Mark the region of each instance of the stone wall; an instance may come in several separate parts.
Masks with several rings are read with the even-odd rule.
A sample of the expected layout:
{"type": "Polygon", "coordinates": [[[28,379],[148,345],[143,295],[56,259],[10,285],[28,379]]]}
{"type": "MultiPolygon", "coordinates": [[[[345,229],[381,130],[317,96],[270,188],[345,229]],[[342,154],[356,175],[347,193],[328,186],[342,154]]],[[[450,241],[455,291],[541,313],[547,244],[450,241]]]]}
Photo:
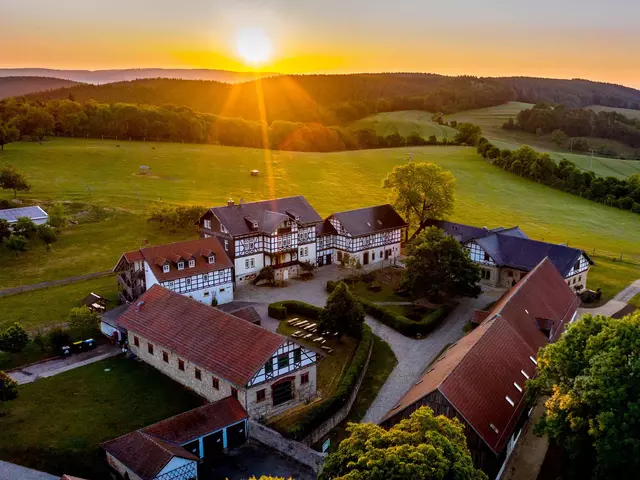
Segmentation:
{"type": "Polygon", "coordinates": [[[267,446],[292,459],[312,469],[317,475],[321,470],[326,454],[320,453],[301,443],[296,441],[287,439],[277,432],[263,425],[252,419],[249,419],[249,428],[248,430],[249,438],[267,446]]]}

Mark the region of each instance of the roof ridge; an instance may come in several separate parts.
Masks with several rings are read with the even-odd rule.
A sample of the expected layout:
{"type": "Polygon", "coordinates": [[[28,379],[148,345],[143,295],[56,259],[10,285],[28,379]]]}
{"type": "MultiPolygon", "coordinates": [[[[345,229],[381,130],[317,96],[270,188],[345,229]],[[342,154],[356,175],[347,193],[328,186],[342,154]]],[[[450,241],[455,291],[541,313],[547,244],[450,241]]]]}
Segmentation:
{"type": "MultiPolygon", "coordinates": [[[[141,248],[137,250],[133,250],[130,252],[135,252],[137,251],[142,252],[143,250],[147,250],[152,248],[163,247],[167,247],[176,245],[181,244],[193,243],[198,242],[215,240],[214,236],[207,238],[200,238],[188,240],[185,240],[155,245],[149,245],[141,248]]],[[[129,251],[124,253],[130,253],[129,251]]]]}
{"type": "Polygon", "coordinates": [[[388,203],[383,203],[385,204],[372,205],[348,210],[344,210],[337,212],[332,213],[330,216],[342,213],[348,213],[362,210],[371,209],[379,207],[386,206],[392,207],[392,205],[388,203]]]}
{"type": "Polygon", "coordinates": [[[302,195],[293,195],[291,196],[283,197],[279,197],[270,199],[258,200],[249,202],[235,203],[232,205],[223,205],[211,207],[210,210],[221,208],[236,207],[236,206],[249,205],[258,203],[269,202],[288,199],[295,198],[306,198],[302,195]]]}

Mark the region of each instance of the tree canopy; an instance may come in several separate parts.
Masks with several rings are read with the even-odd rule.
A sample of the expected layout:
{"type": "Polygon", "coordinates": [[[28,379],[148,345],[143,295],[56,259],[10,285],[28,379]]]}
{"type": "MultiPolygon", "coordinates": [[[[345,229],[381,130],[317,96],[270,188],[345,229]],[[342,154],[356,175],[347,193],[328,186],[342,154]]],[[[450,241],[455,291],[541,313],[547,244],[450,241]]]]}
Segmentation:
{"type": "Polygon", "coordinates": [[[451,236],[445,234],[443,230],[436,227],[429,227],[424,230],[408,244],[405,262],[406,268],[403,274],[402,283],[403,287],[408,289],[415,296],[420,297],[424,296],[429,297],[440,294],[447,296],[469,295],[474,296],[478,295],[480,291],[478,284],[480,280],[479,268],[472,262],[468,254],[457,240],[451,236]]]}
{"type": "Polygon", "coordinates": [[[329,297],[324,308],[321,312],[319,318],[319,331],[338,332],[340,336],[344,335],[348,335],[354,338],[360,338],[362,333],[362,325],[364,321],[364,312],[363,307],[344,282],[339,282],[329,297]]]}
{"type": "Polygon", "coordinates": [[[412,414],[410,418],[402,421],[388,430],[371,423],[350,423],[347,429],[349,436],[340,443],[337,451],[328,455],[319,478],[321,480],[404,480],[408,479],[469,480],[483,480],[487,478],[483,472],[474,468],[467,446],[463,426],[458,420],[436,415],[427,407],[422,407],[412,414]]]}
{"type": "Polygon", "coordinates": [[[29,339],[28,335],[20,323],[15,323],[7,328],[4,332],[0,333],[0,350],[16,353],[16,352],[20,352],[25,348],[28,343],[29,339]]]}
{"type": "Polygon", "coordinates": [[[394,167],[384,180],[383,187],[391,190],[391,203],[405,218],[411,230],[415,230],[412,239],[426,226],[428,219],[443,219],[453,212],[455,200],[455,178],[453,174],[432,163],[408,161],[408,163],[394,167]]]}
{"type": "Polygon", "coordinates": [[[527,383],[532,394],[550,396],[545,403],[546,411],[537,428],[540,433],[545,433],[568,452],[570,473],[577,478],[611,479],[616,478],[635,478],[640,466],[640,403],[640,311],[619,320],[604,317],[587,315],[570,325],[566,332],[558,341],[543,348],[538,357],[539,376],[527,383]]]}
{"type": "Polygon", "coordinates": [[[9,165],[4,167],[0,171],[0,186],[4,190],[13,190],[15,199],[18,191],[27,191],[31,189],[31,185],[27,181],[23,174],[14,167],[9,165]]]}
{"type": "Polygon", "coordinates": [[[99,325],[100,317],[97,313],[92,311],[86,306],[82,306],[80,307],[76,307],[71,310],[68,320],[69,327],[77,331],[82,337],[87,338],[93,336],[96,332],[99,325]]]}

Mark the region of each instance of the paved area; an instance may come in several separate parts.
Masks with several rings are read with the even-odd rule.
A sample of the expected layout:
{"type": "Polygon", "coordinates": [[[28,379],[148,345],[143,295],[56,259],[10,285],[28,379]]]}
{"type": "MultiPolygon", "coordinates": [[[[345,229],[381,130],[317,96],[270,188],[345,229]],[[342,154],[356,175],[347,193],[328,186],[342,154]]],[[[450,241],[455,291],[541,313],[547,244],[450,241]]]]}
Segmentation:
{"type": "Polygon", "coordinates": [[[613,299],[601,306],[592,308],[586,308],[584,307],[579,309],[579,315],[589,314],[594,315],[598,315],[611,316],[626,307],[628,301],[637,294],[640,293],[640,279],[632,283],[616,295],[613,299]]]}
{"type": "Polygon", "coordinates": [[[31,469],[12,463],[0,461],[0,480],[59,480],[60,477],[39,471],[31,469]]]}
{"type": "MultiPolygon", "coordinates": [[[[69,370],[112,357],[122,352],[119,348],[110,344],[98,346],[96,349],[78,354],[69,357],[56,359],[26,367],[18,369],[8,372],[8,375],[20,384],[30,383],[42,378],[50,377],[69,370]]],[[[0,479],[4,478],[0,475],[0,479]]]]}
{"type": "MultiPolygon", "coordinates": [[[[387,342],[398,359],[398,363],[367,412],[363,421],[378,423],[415,382],[427,366],[446,344],[455,342],[463,335],[462,327],[469,319],[473,310],[484,307],[489,303],[498,299],[503,293],[505,289],[492,289],[484,292],[476,299],[464,298],[459,305],[448,317],[442,325],[423,340],[417,340],[406,337],[369,316],[365,320],[374,333],[387,342]]],[[[290,280],[287,287],[279,288],[244,286],[236,290],[235,299],[243,301],[253,301],[256,309],[263,319],[263,326],[274,332],[278,325],[278,321],[267,317],[267,305],[272,302],[295,299],[319,306],[324,306],[328,295],[325,290],[326,281],[335,279],[345,274],[335,265],[318,268],[314,272],[314,278],[308,281],[290,280]]]]}

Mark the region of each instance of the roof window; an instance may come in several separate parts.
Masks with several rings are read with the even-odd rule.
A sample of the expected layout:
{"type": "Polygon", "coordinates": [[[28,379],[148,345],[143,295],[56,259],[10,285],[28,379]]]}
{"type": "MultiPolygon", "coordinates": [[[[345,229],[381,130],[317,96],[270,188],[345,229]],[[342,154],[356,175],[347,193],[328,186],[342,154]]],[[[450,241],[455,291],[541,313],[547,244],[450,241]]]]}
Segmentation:
{"type": "Polygon", "coordinates": [[[505,398],[507,401],[512,407],[516,405],[515,404],[513,400],[508,396],[505,397],[505,398]]]}
{"type": "Polygon", "coordinates": [[[522,388],[518,383],[514,382],[513,384],[519,392],[522,392],[523,390],[522,388]]]}
{"type": "Polygon", "coordinates": [[[209,265],[210,264],[214,264],[215,262],[215,257],[214,255],[210,255],[208,258],[209,265]]]}
{"type": "Polygon", "coordinates": [[[536,360],[533,356],[531,356],[529,357],[532,362],[536,365],[538,365],[537,361],[536,360]]]}
{"type": "Polygon", "coordinates": [[[195,267],[195,260],[191,259],[190,261],[189,259],[189,267],[191,268],[195,267]]]}
{"type": "Polygon", "coordinates": [[[523,370],[521,370],[521,374],[527,379],[529,379],[530,378],[528,374],[523,370]]]}
{"type": "Polygon", "coordinates": [[[181,261],[177,263],[177,266],[178,270],[183,270],[184,268],[184,263],[185,262],[181,261]]]}
{"type": "Polygon", "coordinates": [[[491,423],[490,422],[489,426],[494,433],[498,434],[499,432],[499,431],[495,425],[491,423]]]}
{"type": "Polygon", "coordinates": [[[169,264],[165,264],[164,266],[163,264],[163,271],[164,273],[168,273],[170,270],[170,266],[169,264]]]}

